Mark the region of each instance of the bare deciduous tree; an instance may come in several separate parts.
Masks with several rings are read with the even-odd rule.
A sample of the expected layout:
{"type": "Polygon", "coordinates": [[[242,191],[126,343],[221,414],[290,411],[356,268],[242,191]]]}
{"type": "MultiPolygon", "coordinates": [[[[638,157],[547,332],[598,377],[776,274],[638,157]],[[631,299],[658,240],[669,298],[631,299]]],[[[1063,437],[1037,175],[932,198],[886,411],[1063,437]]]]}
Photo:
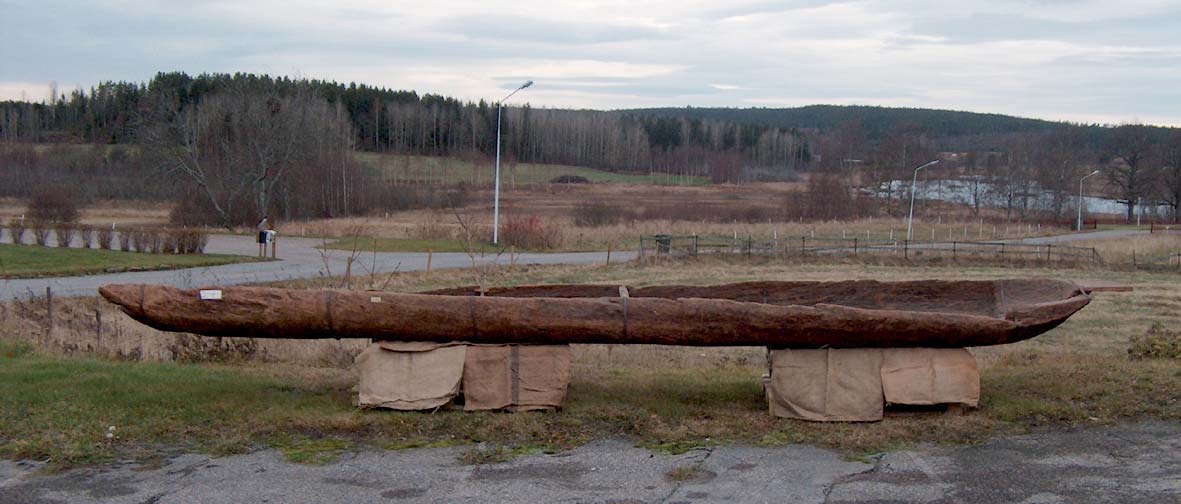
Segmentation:
{"type": "Polygon", "coordinates": [[[1161,200],[1172,209],[1173,222],[1181,222],[1181,134],[1174,134],[1168,141],[1166,145],[1162,150],[1161,189],[1161,200]]]}
{"type": "Polygon", "coordinates": [[[301,215],[332,213],[333,208],[346,208],[353,169],[349,154],[353,135],[340,113],[326,102],[305,92],[281,95],[236,88],[228,92],[207,96],[198,103],[175,108],[164,117],[155,118],[142,129],[141,134],[160,167],[192,184],[202,197],[200,206],[208,209],[218,224],[227,227],[253,222],[275,211],[284,209],[289,216],[292,192],[301,206],[301,215]],[[284,200],[276,200],[279,192],[284,200]],[[316,205],[319,211],[309,212],[316,205]]]}
{"type": "Polygon", "coordinates": [[[1148,164],[1154,146],[1146,127],[1139,125],[1119,126],[1113,133],[1108,151],[1112,158],[1110,164],[1104,172],[1110,186],[1117,190],[1121,202],[1126,205],[1127,218],[1130,222],[1134,217],[1135,208],[1140,198],[1149,194],[1151,183],[1151,175],[1148,164]]]}

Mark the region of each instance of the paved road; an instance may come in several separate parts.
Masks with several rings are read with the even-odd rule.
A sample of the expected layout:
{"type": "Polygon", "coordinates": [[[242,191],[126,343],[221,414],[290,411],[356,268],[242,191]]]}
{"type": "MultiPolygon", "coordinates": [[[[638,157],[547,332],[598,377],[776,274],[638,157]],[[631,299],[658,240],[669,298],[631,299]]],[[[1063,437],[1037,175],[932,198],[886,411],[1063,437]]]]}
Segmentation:
{"type": "MultiPolygon", "coordinates": [[[[144,283],[172,285],[185,288],[218,285],[229,285],[297,279],[343,274],[350,251],[317,249],[323,242],[317,239],[286,237],[278,242],[280,260],[256,263],[246,263],[165,271],[128,272],[86,276],[7,280],[0,280],[0,299],[45,293],[46,287],[52,287],[54,294],[62,296],[95,296],[99,286],[114,283],[144,283]]],[[[382,273],[426,270],[427,253],[368,253],[359,255],[353,267],[353,274],[362,273],[374,268],[382,273]]],[[[519,254],[515,257],[516,264],[585,264],[606,261],[606,252],[586,252],[585,253],[519,254]]],[[[206,250],[210,253],[257,255],[257,246],[249,236],[213,235],[206,250]]],[[[471,257],[464,253],[434,253],[431,262],[432,269],[471,267],[471,257]]],[[[482,264],[498,262],[505,265],[511,260],[508,254],[500,255],[489,254],[476,259],[482,264]]],[[[617,251],[612,253],[611,260],[625,261],[635,257],[635,252],[617,251]]]]}
{"type": "Polygon", "coordinates": [[[0,503],[87,503],[408,502],[571,502],[634,503],[789,502],[816,503],[895,502],[1049,503],[1131,502],[1181,502],[1181,423],[1144,423],[1081,430],[1057,431],[997,439],[976,447],[924,447],[877,456],[866,462],[850,461],[831,451],[799,445],[776,448],[729,446],[692,451],[678,456],[654,454],[619,440],[597,441],[568,453],[522,457],[508,463],[465,467],[458,461],[465,448],[369,451],[345,454],[340,461],[319,467],[286,463],[275,450],[216,459],[198,455],[178,455],[159,467],[141,467],[128,463],[55,474],[37,474],[35,465],[0,461],[0,503]],[[679,481],[667,476],[674,468],[691,467],[679,481]]]}
{"type": "MultiPolygon", "coordinates": [[[[93,296],[100,286],[112,283],[144,283],[172,285],[185,288],[218,285],[229,285],[298,279],[343,274],[350,252],[318,249],[323,242],[317,239],[285,237],[279,240],[281,260],[165,271],[130,272],[99,275],[34,279],[0,280],[0,299],[45,293],[46,287],[51,287],[57,296],[93,296]]],[[[364,253],[357,258],[361,266],[354,264],[354,274],[375,268],[380,272],[425,270],[427,263],[427,253],[364,253]]],[[[516,258],[517,264],[584,264],[607,261],[604,252],[583,252],[585,253],[519,254],[516,258]]],[[[1064,243],[1080,240],[1126,237],[1147,234],[1147,231],[1127,230],[1113,230],[1011,240],[1007,242],[1033,244],[1064,243]]],[[[257,246],[249,236],[211,235],[207,252],[250,256],[257,253],[257,246]]],[[[433,269],[471,267],[471,258],[465,253],[436,253],[430,262],[433,269]]],[[[511,260],[507,254],[497,257],[490,254],[476,259],[483,265],[494,262],[507,263],[511,260]]],[[[612,261],[632,260],[636,254],[633,250],[612,252],[612,261]]]]}
{"type": "Polygon", "coordinates": [[[1105,239],[1149,235],[1151,231],[1141,230],[1105,230],[1080,233],[1076,233],[1011,240],[1009,242],[1033,244],[1051,244],[1066,243],[1075,241],[1105,239]]]}

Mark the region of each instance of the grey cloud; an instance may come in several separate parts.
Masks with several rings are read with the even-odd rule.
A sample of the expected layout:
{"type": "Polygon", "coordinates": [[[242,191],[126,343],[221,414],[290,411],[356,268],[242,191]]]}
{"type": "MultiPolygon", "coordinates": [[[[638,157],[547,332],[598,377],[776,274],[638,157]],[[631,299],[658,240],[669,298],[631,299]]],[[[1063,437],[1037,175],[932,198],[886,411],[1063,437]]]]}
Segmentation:
{"type": "Polygon", "coordinates": [[[660,30],[653,28],[636,26],[590,22],[571,22],[521,16],[499,15],[470,15],[450,17],[437,23],[436,28],[440,30],[474,39],[486,39],[557,44],[591,44],[664,38],[665,34],[660,30]]]}
{"type": "Polygon", "coordinates": [[[773,0],[769,1],[762,1],[745,4],[733,5],[707,11],[705,17],[715,19],[725,19],[739,17],[782,13],[802,9],[819,7],[832,4],[849,3],[845,1],[818,0],[773,0]]]}
{"type": "Polygon", "coordinates": [[[1177,43],[1178,20],[1181,16],[1181,8],[1173,8],[1168,11],[1147,17],[1135,18],[1114,17],[1102,22],[1069,22],[990,13],[982,13],[921,22],[912,27],[913,34],[943,37],[949,43],[961,44],[1021,40],[1054,40],[1121,45],[1151,45],[1177,43]]]}

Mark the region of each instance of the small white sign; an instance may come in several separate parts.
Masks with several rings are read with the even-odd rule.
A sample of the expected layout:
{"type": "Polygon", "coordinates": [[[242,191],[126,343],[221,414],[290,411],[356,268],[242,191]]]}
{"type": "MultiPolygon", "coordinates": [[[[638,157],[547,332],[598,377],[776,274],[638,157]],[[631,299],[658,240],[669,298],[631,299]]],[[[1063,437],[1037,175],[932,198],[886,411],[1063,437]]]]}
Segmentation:
{"type": "Polygon", "coordinates": [[[222,300],[222,290],[200,290],[199,295],[201,300],[222,300]]]}
{"type": "Polygon", "coordinates": [[[371,303],[381,303],[382,301],[382,297],[372,296],[370,298],[371,303]]]}

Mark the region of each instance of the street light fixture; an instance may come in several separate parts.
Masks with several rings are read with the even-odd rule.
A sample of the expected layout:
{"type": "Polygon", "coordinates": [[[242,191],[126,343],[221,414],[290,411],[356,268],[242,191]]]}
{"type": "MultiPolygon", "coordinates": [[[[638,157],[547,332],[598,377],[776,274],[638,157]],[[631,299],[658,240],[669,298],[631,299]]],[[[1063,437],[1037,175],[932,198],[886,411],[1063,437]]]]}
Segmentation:
{"type": "Polygon", "coordinates": [[[907,238],[908,242],[912,236],[913,212],[914,208],[915,193],[917,182],[917,173],[922,169],[939,163],[940,161],[937,159],[928,162],[919,166],[914,169],[914,175],[912,180],[911,197],[909,215],[908,219],[907,238]]]}
{"type": "Polygon", "coordinates": [[[534,81],[528,80],[498,102],[497,123],[497,132],[496,151],[494,193],[494,218],[493,235],[492,244],[498,244],[498,233],[500,182],[500,156],[501,134],[501,115],[503,102],[508,99],[521,90],[531,86],[534,81]]]}
{"type": "Polygon", "coordinates": [[[1102,171],[1098,169],[1084,176],[1080,179],[1079,188],[1078,214],[1076,231],[1081,233],[1083,225],[1083,216],[1082,212],[1083,204],[1083,183],[1086,178],[1099,174],[1102,171]]]}

